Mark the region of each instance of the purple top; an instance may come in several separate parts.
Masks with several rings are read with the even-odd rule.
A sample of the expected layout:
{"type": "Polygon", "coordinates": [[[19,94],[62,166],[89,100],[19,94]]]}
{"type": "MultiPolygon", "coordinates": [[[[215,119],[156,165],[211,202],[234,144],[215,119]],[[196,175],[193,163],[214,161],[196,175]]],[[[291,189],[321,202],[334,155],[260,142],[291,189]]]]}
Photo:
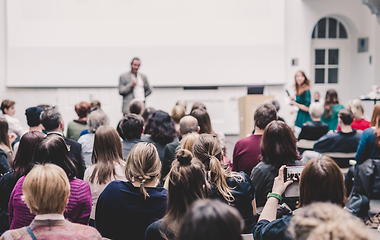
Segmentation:
{"type": "Polygon", "coordinates": [[[252,169],[259,163],[259,159],[261,155],[260,142],[263,135],[254,135],[255,134],[239,140],[235,145],[233,155],[233,171],[237,172],[241,171],[245,172],[249,176],[250,176],[252,169]]]}
{"type": "MultiPolygon", "coordinates": [[[[70,181],[70,192],[69,201],[67,205],[66,210],[64,213],[64,218],[74,223],[88,224],[92,206],[91,193],[90,187],[87,183],[79,179],[75,178],[70,181]]],[[[9,211],[9,217],[10,229],[15,229],[27,226],[34,220],[35,214],[31,213],[25,202],[21,200],[22,192],[22,187],[25,176],[22,176],[17,182],[11,194],[8,207],[9,211]]]]}

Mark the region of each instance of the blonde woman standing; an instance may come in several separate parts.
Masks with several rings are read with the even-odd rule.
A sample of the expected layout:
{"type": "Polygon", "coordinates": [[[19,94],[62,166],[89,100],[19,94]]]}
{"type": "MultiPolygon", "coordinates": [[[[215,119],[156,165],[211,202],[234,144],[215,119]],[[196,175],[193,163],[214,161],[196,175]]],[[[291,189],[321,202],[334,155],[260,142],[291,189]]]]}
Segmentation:
{"type": "Polygon", "coordinates": [[[95,214],[96,204],[99,196],[107,185],[114,180],[119,180],[126,181],[125,173],[125,163],[122,157],[122,144],[119,136],[116,130],[110,126],[101,126],[95,131],[94,145],[92,155],[92,165],[86,169],[84,176],[84,180],[90,185],[92,201],[92,209],[90,217],[90,225],[95,218],[95,214]]]}
{"type": "Polygon", "coordinates": [[[95,224],[97,229],[103,236],[114,240],[123,239],[145,239],[145,232],[147,227],[153,222],[163,217],[166,213],[167,197],[167,190],[156,186],[160,178],[161,164],[156,148],[152,143],[143,142],[135,145],[130,152],[127,158],[125,174],[128,181],[122,181],[116,180],[110,183],[103,191],[98,200],[96,208],[95,224]]]}

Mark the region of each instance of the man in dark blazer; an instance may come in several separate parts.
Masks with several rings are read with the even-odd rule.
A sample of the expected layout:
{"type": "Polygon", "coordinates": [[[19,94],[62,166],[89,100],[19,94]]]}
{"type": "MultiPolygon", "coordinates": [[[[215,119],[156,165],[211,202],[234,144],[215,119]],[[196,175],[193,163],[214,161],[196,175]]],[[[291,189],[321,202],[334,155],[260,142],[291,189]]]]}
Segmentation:
{"type": "Polygon", "coordinates": [[[47,135],[52,134],[56,134],[61,136],[65,139],[66,144],[69,148],[70,155],[77,170],[77,178],[82,179],[84,176],[84,172],[86,168],[83,158],[81,154],[81,145],[77,142],[73,140],[67,138],[63,136],[64,123],[61,114],[53,107],[47,109],[42,112],[40,118],[41,122],[45,129],[47,133],[47,135]]]}
{"type": "Polygon", "coordinates": [[[129,105],[131,100],[135,99],[139,101],[145,102],[146,97],[151,94],[152,90],[147,79],[146,75],[137,72],[140,66],[140,60],[137,58],[133,58],[131,64],[131,71],[121,75],[119,81],[119,94],[123,96],[123,103],[122,110],[123,114],[129,113],[129,105]]]}

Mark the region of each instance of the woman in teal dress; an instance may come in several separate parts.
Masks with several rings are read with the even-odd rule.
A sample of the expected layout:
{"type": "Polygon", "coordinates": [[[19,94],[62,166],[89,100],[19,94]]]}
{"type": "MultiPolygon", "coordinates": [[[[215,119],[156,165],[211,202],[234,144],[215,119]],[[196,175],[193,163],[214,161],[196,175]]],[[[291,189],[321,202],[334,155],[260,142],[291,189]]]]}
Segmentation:
{"type": "Polygon", "coordinates": [[[309,121],[312,121],[308,111],[309,111],[309,107],[311,102],[311,96],[309,88],[310,88],[310,80],[308,79],[303,71],[298,71],[295,76],[296,100],[291,102],[291,105],[295,105],[299,108],[296,119],[295,124],[296,127],[302,128],[303,124],[309,121]]]}
{"type": "Polygon", "coordinates": [[[331,130],[335,130],[337,129],[338,121],[338,114],[340,110],[344,108],[344,106],[340,105],[339,102],[338,96],[336,91],[332,89],[331,89],[326,92],[324,108],[325,108],[324,114],[322,116],[321,121],[329,125],[329,131],[331,130]]]}

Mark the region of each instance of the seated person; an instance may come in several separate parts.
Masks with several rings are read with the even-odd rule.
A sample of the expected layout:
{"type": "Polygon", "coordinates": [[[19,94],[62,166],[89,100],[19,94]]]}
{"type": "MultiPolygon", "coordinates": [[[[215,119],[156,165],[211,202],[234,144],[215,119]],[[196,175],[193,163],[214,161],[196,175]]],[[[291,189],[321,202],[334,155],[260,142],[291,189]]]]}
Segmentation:
{"type": "MultiPolygon", "coordinates": [[[[363,118],[364,112],[364,107],[360,99],[355,99],[348,102],[348,109],[349,109],[353,112],[354,116],[354,119],[351,125],[352,129],[361,130],[365,131],[364,130],[371,127],[371,123],[363,118]]],[[[337,130],[340,131],[341,129],[339,125],[338,124],[337,130]]]]}
{"type": "Polygon", "coordinates": [[[31,239],[102,239],[101,235],[94,228],[84,225],[71,222],[65,219],[63,214],[67,206],[70,193],[70,184],[67,175],[63,169],[56,165],[48,163],[44,165],[36,165],[24,179],[22,190],[24,200],[31,212],[36,215],[34,219],[29,226],[7,231],[1,237],[1,239],[31,239]]]}
{"type": "Polygon", "coordinates": [[[239,140],[235,145],[233,153],[233,171],[237,172],[241,171],[245,172],[249,176],[250,176],[252,169],[259,163],[259,159],[261,154],[260,144],[264,130],[269,123],[274,120],[277,120],[277,113],[275,108],[272,104],[266,103],[257,107],[253,117],[254,118],[255,132],[250,136],[239,140]]]}
{"type": "Polygon", "coordinates": [[[177,131],[177,136],[181,141],[181,135],[179,133],[180,123],[179,123],[182,117],[183,118],[186,114],[186,109],[183,107],[179,105],[177,105],[173,108],[172,112],[171,117],[173,120],[175,125],[176,133],[177,131]]]}
{"type": "Polygon", "coordinates": [[[2,117],[6,119],[8,123],[9,127],[9,132],[17,135],[17,138],[21,138],[21,137],[26,131],[21,125],[19,120],[17,118],[13,117],[16,111],[14,107],[16,102],[8,100],[4,100],[1,104],[1,109],[3,113],[2,117]]]}
{"type": "Polygon", "coordinates": [[[141,137],[144,127],[144,121],[142,117],[138,115],[131,113],[130,113],[125,115],[125,116],[121,121],[119,127],[120,125],[121,132],[123,136],[122,148],[123,152],[123,159],[126,160],[128,155],[130,151],[137,143],[142,142],[141,137]]]}
{"type": "Polygon", "coordinates": [[[304,139],[307,140],[317,140],[327,133],[329,128],[327,124],[321,122],[321,118],[324,112],[324,109],[322,104],[318,102],[315,102],[310,104],[309,109],[309,113],[311,117],[312,121],[313,122],[308,122],[304,124],[298,137],[298,140],[304,139]]]}
{"type": "Polygon", "coordinates": [[[86,102],[81,102],[75,105],[75,111],[80,119],[74,120],[68,124],[67,134],[67,138],[69,138],[77,142],[82,131],[88,128],[87,123],[87,116],[90,111],[91,106],[90,103],[86,102]]]}
{"type": "Polygon", "coordinates": [[[130,102],[129,107],[129,113],[133,113],[134,114],[139,115],[141,116],[144,111],[145,106],[144,102],[136,100],[137,99],[134,99],[130,102]]]}
{"type": "MultiPolygon", "coordinates": [[[[338,119],[338,123],[341,128],[341,131],[334,132],[326,134],[316,141],[314,145],[313,149],[315,153],[311,151],[305,151],[302,162],[306,163],[310,159],[319,155],[317,153],[335,152],[348,153],[352,153],[356,152],[362,133],[362,131],[358,131],[351,128],[351,124],[353,120],[354,116],[350,110],[346,109],[339,110],[338,119]]],[[[348,161],[345,161],[345,163],[338,163],[343,167],[348,167],[348,161]]]]}

